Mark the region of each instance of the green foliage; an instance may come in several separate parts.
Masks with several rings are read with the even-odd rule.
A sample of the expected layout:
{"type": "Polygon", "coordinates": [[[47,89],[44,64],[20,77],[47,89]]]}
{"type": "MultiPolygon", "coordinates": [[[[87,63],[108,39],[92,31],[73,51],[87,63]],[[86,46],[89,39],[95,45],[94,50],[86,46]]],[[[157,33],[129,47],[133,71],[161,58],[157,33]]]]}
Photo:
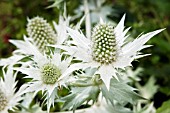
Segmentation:
{"type": "Polygon", "coordinates": [[[143,86],[142,86],[138,84],[137,83],[137,87],[140,91],[142,96],[148,99],[151,99],[157,91],[158,90],[158,86],[156,85],[155,84],[155,79],[152,75],[152,77],[150,77],[146,84],[143,86]]]}
{"type": "Polygon", "coordinates": [[[165,86],[167,87],[161,87],[160,90],[162,92],[168,96],[170,96],[170,91],[169,87],[165,86]]]}
{"type": "Polygon", "coordinates": [[[166,101],[165,101],[160,108],[157,109],[156,113],[170,113],[170,100],[166,101]]]}
{"type": "Polygon", "coordinates": [[[54,2],[53,4],[47,7],[48,8],[54,8],[55,7],[60,8],[61,4],[61,2],[65,1],[63,0],[48,0],[54,2]]]}
{"type": "Polygon", "coordinates": [[[117,81],[116,79],[111,79],[111,81],[110,90],[108,91],[105,85],[102,85],[101,88],[102,93],[104,97],[108,100],[114,105],[114,100],[118,101],[119,103],[124,104],[124,102],[129,102],[133,104],[134,104],[140,99],[145,99],[143,98],[133,91],[135,90],[135,89],[125,83],[121,81],[117,81]]]}
{"type": "Polygon", "coordinates": [[[69,110],[73,109],[71,110],[76,110],[76,108],[83,104],[85,102],[89,103],[88,102],[88,101],[93,100],[93,102],[95,102],[98,96],[99,90],[100,89],[96,86],[91,86],[87,87],[78,87],[72,88],[71,93],[71,94],[66,96],[61,99],[66,102],[64,103],[63,107],[63,110],[69,109],[69,110]]]}
{"type": "Polygon", "coordinates": [[[138,110],[134,112],[136,113],[155,113],[155,109],[153,103],[149,103],[147,104],[143,107],[139,109],[138,107],[138,110]]]}
{"type": "MultiPolygon", "coordinates": [[[[91,111],[93,113],[93,112],[98,113],[133,113],[131,110],[118,104],[119,105],[112,106],[112,104],[105,104],[105,102],[102,102],[101,104],[94,106],[92,106],[91,111]]],[[[86,112],[89,113],[91,112],[86,112]]]]}

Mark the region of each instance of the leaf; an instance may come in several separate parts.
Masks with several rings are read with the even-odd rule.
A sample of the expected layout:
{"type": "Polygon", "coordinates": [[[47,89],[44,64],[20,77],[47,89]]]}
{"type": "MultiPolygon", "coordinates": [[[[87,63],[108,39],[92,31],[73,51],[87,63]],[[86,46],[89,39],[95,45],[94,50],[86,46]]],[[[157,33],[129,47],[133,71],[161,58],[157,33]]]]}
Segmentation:
{"type": "Polygon", "coordinates": [[[51,8],[55,7],[59,8],[61,2],[65,1],[63,0],[54,0],[54,3],[46,8],[51,8]]]}
{"type": "Polygon", "coordinates": [[[137,107],[136,106],[133,107],[134,113],[155,113],[156,111],[155,107],[154,107],[154,103],[152,102],[152,103],[148,103],[145,105],[140,102],[138,103],[137,107]],[[136,108],[135,107],[136,107],[136,108]]]}
{"type": "Polygon", "coordinates": [[[130,80],[131,82],[136,81],[141,81],[140,77],[139,76],[143,70],[143,68],[139,67],[135,70],[134,69],[133,71],[131,67],[127,67],[124,75],[129,78],[130,78],[130,80]]]}
{"type": "Polygon", "coordinates": [[[158,108],[156,113],[170,113],[170,100],[166,101],[162,104],[162,106],[158,108]]]}
{"type": "Polygon", "coordinates": [[[129,102],[133,104],[135,104],[136,103],[138,99],[145,99],[143,98],[133,91],[136,90],[127,84],[121,81],[117,81],[116,79],[111,79],[110,90],[108,91],[105,85],[102,85],[101,89],[103,96],[107,99],[105,100],[109,100],[114,106],[113,102],[114,104],[114,100],[115,100],[122,104],[125,102],[129,102]]]}
{"type": "Polygon", "coordinates": [[[91,107],[89,108],[84,112],[82,113],[133,113],[131,110],[120,105],[118,105],[112,106],[111,104],[103,102],[100,102],[100,104],[95,104],[91,107]]]}
{"type": "Polygon", "coordinates": [[[65,102],[63,106],[63,110],[69,109],[68,110],[74,109],[73,110],[73,111],[76,110],[77,107],[81,106],[84,102],[89,102],[87,101],[93,100],[93,102],[97,99],[99,92],[99,88],[95,86],[91,86],[87,87],[76,87],[72,88],[71,94],[67,96],[62,98],[63,102],[64,100],[65,102]]]}
{"type": "Polygon", "coordinates": [[[168,96],[170,96],[170,90],[168,86],[164,86],[166,87],[160,87],[160,91],[168,96]]]}
{"type": "MultiPolygon", "coordinates": [[[[117,105],[113,107],[112,105],[107,105],[109,106],[105,106],[107,107],[105,108],[107,112],[100,112],[103,113],[134,113],[129,109],[119,105],[117,105]]],[[[98,112],[97,111],[97,113],[98,113],[98,112]]]]}
{"type": "Polygon", "coordinates": [[[158,90],[158,86],[156,85],[155,84],[155,78],[154,77],[150,77],[148,81],[143,87],[139,85],[138,86],[139,91],[140,89],[141,94],[144,98],[151,99],[157,91],[158,90]]]}

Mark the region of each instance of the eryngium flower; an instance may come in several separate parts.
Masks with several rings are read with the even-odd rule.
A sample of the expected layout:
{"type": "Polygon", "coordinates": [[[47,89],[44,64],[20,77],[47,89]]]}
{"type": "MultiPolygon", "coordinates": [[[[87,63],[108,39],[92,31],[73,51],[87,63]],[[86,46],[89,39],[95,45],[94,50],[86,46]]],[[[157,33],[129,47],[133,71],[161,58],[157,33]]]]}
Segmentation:
{"type": "Polygon", "coordinates": [[[63,86],[66,87],[66,84],[68,81],[69,76],[63,76],[63,74],[67,73],[67,68],[68,70],[71,60],[71,58],[65,59],[62,60],[62,55],[58,53],[50,54],[50,56],[47,56],[45,53],[44,55],[38,52],[34,54],[34,57],[30,58],[34,61],[31,64],[26,62],[22,64],[26,66],[25,67],[15,68],[17,70],[27,75],[26,78],[30,78],[33,80],[27,84],[29,84],[29,87],[25,90],[28,92],[33,92],[36,94],[40,91],[45,92],[46,97],[47,101],[48,112],[50,110],[51,104],[54,104],[54,100],[57,94],[56,88],[57,89],[63,86]]]}
{"type": "Polygon", "coordinates": [[[51,44],[55,44],[56,42],[56,38],[57,36],[52,28],[48,22],[47,24],[47,21],[40,17],[35,17],[31,19],[28,19],[27,29],[28,35],[29,37],[33,39],[34,43],[39,49],[42,52],[49,52],[49,50],[47,46],[47,45],[51,44]]]}
{"type": "Polygon", "coordinates": [[[73,40],[70,41],[70,46],[59,45],[54,47],[60,48],[68,52],[66,53],[73,56],[77,59],[83,61],[80,63],[73,64],[68,72],[72,73],[71,72],[78,69],[84,69],[88,67],[97,68],[96,74],[100,74],[100,76],[103,81],[106,85],[109,90],[110,83],[110,79],[111,79],[113,75],[116,79],[118,79],[118,74],[119,76],[118,69],[123,69],[128,66],[131,66],[132,61],[135,59],[143,57],[149,54],[141,54],[139,51],[145,48],[150,47],[150,45],[144,45],[147,41],[155,35],[161,32],[163,29],[150,32],[146,34],[141,35],[137,38],[132,41],[127,41],[128,35],[126,37],[126,34],[130,28],[128,28],[124,30],[124,25],[125,15],[124,15],[121,20],[115,28],[111,25],[105,23],[101,20],[99,24],[95,27],[94,28],[92,32],[92,40],[88,39],[81,33],[77,30],[74,30],[70,28],[67,29],[69,34],[73,40]]]}
{"type": "Polygon", "coordinates": [[[15,111],[14,110],[22,99],[23,99],[22,95],[25,93],[26,85],[20,87],[20,88],[17,92],[16,89],[16,80],[15,82],[16,77],[16,73],[14,74],[12,69],[10,67],[5,74],[4,69],[3,71],[4,79],[2,78],[0,78],[0,113],[8,113],[8,109],[9,110],[15,111]]]}
{"type": "MultiPolygon", "coordinates": [[[[36,17],[27,21],[30,21],[27,26],[31,26],[34,22],[31,24],[31,22],[37,20],[36,18],[38,18],[40,20],[44,21],[44,23],[46,26],[44,29],[51,29],[51,34],[53,34],[53,35],[49,36],[51,35],[46,31],[48,30],[43,31],[44,33],[44,35],[42,36],[40,36],[40,30],[38,31],[37,28],[34,30],[32,30],[36,28],[32,27],[27,27],[27,32],[28,30],[29,37],[24,36],[24,40],[10,40],[11,43],[15,45],[18,49],[14,51],[14,54],[21,55],[27,55],[25,56],[33,55],[39,51],[42,53],[47,52],[49,51],[47,46],[55,44],[58,45],[62,44],[67,40],[68,36],[66,29],[66,28],[69,24],[69,19],[63,19],[60,15],[59,22],[57,25],[55,22],[53,22],[56,33],[57,31],[57,36],[54,37],[54,30],[53,32],[51,26],[47,23],[46,22],[46,21],[39,17],[36,17]],[[48,38],[54,41],[48,42],[48,40],[48,38]],[[48,37],[43,37],[45,36],[45,32],[46,33],[48,37]],[[38,39],[40,38],[44,38],[42,40],[38,39]],[[39,33],[36,34],[36,32],[37,30],[39,33]],[[39,44],[39,41],[42,41],[44,42],[40,42],[39,44]],[[34,33],[32,32],[31,31],[34,31],[34,33]],[[44,41],[43,40],[47,40],[47,41],[44,41]],[[35,37],[34,37],[35,34],[36,37],[35,37]],[[50,38],[51,36],[52,38],[52,39],[50,38]],[[36,39],[37,36],[38,38],[36,39]],[[42,43],[43,45],[40,44],[42,43]]],[[[6,62],[10,62],[12,60],[14,59],[13,57],[13,59],[7,59],[6,62]],[[10,61],[9,61],[7,60],[11,60],[10,61]]],[[[0,65],[3,65],[4,63],[3,61],[2,64],[0,60],[0,65]]],[[[38,29],[43,29],[42,27],[38,29]]],[[[43,23],[42,21],[41,23],[43,23]]]]}

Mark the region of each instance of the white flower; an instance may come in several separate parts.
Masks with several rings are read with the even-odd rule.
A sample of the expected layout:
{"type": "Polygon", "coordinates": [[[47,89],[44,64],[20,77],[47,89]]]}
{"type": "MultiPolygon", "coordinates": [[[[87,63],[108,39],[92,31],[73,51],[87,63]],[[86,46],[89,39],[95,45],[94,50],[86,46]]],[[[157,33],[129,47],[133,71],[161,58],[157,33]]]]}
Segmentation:
{"type": "Polygon", "coordinates": [[[13,70],[10,68],[9,67],[6,73],[5,73],[3,69],[3,75],[4,79],[0,78],[0,113],[8,113],[8,110],[13,110],[13,112],[15,107],[16,109],[16,107],[23,98],[24,97],[20,97],[25,93],[26,86],[25,85],[21,86],[19,90],[17,91],[16,92],[16,87],[15,89],[17,82],[14,80],[16,79],[16,75],[17,73],[14,74],[13,70]]]}
{"type": "Polygon", "coordinates": [[[64,43],[64,41],[66,41],[68,37],[68,35],[66,32],[66,27],[69,26],[69,18],[63,19],[63,18],[61,15],[60,17],[58,26],[54,21],[53,24],[56,31],[55,33],[49,23],[47,23],[47,21],[40,17],[36,17],[32,19],[28,19],[27,31],[29,36],[29,37],[24,36],[24,40],[10,40],[11,43],[15,45],[18,49],[14,51],[14,54],[23,54],[27,56],[29,55],[33,55],[39,51],[40,52],[44,53],[49,51],[47,46],[51,45],[52,44],[59,45],[64,43]]]}
{"type": "Polygon", "coordinates": [[[118,72],[116,71],[120,68],[123,69],[128,66],[131,66],[131,62],[135,59],[143,57],[149,54],[141,54],[139,51],[145,48],[150,47],[150,45],[144,45],[147,41],[155,35],[161,32],[163,29],[150,32],[146,34],[141,35],[137,38],[130,42],[125,41],[129,37],[126,34],[130,28],[128,28],[124,30],[124,25],[125,15],[124,15],[121,20],[115,28],[111,25],[104,23],[101,19],[100,24],[98,24],[93,30],[91,40],[87,38],[80,32],[76,30],[70,29],[72,28],[67,28],[69,34],[73,40],[69,42],[73,45],[67,46],[59,45],[53,46],[64,50],[70,55],[72,55],[77,59],[82,61],[84,62],[73,64],[68,72],[69,73],[70,73],[75,70],[90,67],[95,68],[93,67],[98,68],[96,74],[100,74],[101,78],[106,85],[109,90],[110,83],[110,79],[114,76],[117,79],[118,72]],[[71,46],[74,45],[76,46],[71,46]]]}
{"type": "Polygon", "coordinates": [[[14,68],[17,70],[27,75],[26,78],[32,78],[32,80],[33,81],[29,82],[29,87],[27,88],[27,92],[35,92],[35,94],[40,91],[45,92],[45,93],[47,96],[47,100],[48,112],[52,103],[53,104],[54,104],[54,100],[57,93],[56,89],[60,88],[62,86],[66,87],[66,83],[69,79],[68,80],[68,76],[62,77],[62,75],[66,73],[71,61],[71,58],[69,58],[62,60],[62,55],[58,53],[54,53],[54,54],[48,56],[41,54],[35,54],[33,58],[32,56],[33,63],[28,65],[27,67],[14,68]]]}
{"type": "Polygon", "coordinates": [[[13,65],[18,63],[22,59],[28,56],[38,54],[38,53],[40,54],[46,51],[47,52],[48,50],[47,46],[51,45],[52,44],[58,45],[62,44],[68,39],[68,35],[66,30],[67,26],[69,26],[70,17],[66,18],[66,17],[64,18],[61,16],[60,15],[59,22],[57,25],[53,20],[53,24],[56,31],[56,35],[55,33],[49,24],[44,19],[40,17],[36,17],[32,19],[28,19],[29,22],[27,26],[27,29],[29,37],[26,37],[24,34],[23,39],[25,40],[10,40],[11,43],[15,45],[18,49],[13,52],[13,56],[4,59],[0,59],[0,66],[6,66],[12,63],[13,65]],[[37,27],[35,27],[37,23],[38,23],[37,27]],[[45,51],[43,51],[44,49],[45,51]]]}

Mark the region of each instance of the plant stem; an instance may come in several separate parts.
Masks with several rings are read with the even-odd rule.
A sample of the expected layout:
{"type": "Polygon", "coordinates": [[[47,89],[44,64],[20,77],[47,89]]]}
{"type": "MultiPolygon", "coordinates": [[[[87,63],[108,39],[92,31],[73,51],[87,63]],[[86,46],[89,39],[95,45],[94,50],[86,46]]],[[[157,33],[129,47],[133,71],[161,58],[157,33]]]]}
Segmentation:
{"type": "Polygon", "coordinates": [[[83,87],[94,86],[94,84],[90,83],[89,84],[85,84],[81,83],[83,84],[79,83],[72,83],[69,85],[77,87],[83,87]]]}
{"type": "Polygon", "coordinates": [[[91,27],[90,16],[88,4],[88,0],[84,0],[84,6],[85,10],[84,8],[85,15],[85,19],[86,31],[86,36],[89,40],[91,36],[91,27]]]}

